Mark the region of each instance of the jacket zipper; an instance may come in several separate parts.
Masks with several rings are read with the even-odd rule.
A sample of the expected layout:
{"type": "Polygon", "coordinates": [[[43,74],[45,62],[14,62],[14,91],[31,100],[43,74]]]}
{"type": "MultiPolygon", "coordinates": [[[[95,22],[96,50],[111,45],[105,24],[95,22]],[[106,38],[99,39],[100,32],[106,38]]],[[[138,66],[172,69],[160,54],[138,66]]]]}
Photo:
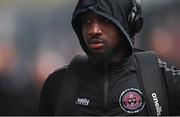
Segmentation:
{"type": "Polygon", "coordinates": [[[104,74],[104,89],[103,93],[104,105],[104,111],[107,112],[108,108],[108,89],[109,85],[108,87],[109,83],[109,76],[108,65],[106,61],[105,65],[104,74]]]}

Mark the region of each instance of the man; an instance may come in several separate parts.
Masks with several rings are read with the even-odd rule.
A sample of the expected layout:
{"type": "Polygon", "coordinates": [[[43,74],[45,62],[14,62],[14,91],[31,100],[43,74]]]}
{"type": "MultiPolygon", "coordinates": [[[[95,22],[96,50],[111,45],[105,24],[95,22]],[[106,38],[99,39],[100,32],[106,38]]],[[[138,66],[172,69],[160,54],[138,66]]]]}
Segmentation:
{"type": "Polygon", "coordinates": [[[81,45],[88,57],[88,62],[82,63],[79,59],[79,63],[76,61],[68,66],[58,70],[49,76],[42,90],[40,102],[40,110],[43,115],[117,115],[175,115],[179,114],[180,104],[177,103],[180,96],[178,92],[180,73],[172,68],[173,69],[168,68],[166,64],[161,61],[157,62],[158,67],[154,67],[156,64],[150,60],[150,64],[142,64],[144,61],[148,63],[145,58],[138,62],[138,58],[135,53],[133,46],[134,40],[134,35],[141,30],[143,22],[141,14],[140,0],[79,0],[72,19],[72,25],[79,39],[81,45]],[[142,79],[140,78],[141,74],[139,68],[143,71],[142,79]],[[161,76],[163,80],[159,80],[157,76],[161,76]],[[72,69],[74,63],[77,65],[72,69]],[[154,68],[152,70],[150,66],[154,68]],[[140,67],[136,66],[140,65],[140,67]],[[149,92],[151,92],[149,96],[149,92]]]}

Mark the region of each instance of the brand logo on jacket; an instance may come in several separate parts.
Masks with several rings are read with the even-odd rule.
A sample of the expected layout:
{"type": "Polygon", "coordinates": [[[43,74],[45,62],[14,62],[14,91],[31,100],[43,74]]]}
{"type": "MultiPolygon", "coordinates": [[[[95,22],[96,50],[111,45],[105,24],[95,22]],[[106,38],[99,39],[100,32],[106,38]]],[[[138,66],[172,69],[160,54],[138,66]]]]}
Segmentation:
{"type": "Polygon", "coordinates": [[[153,100],[156,108],[157,116],[160,116],[162,111],[162,108],[159,103],[156,93],[152,93],[153,100]]]}
{"type": "Polygon", "coordinates": [[[88,99],[84,98],[78,98],[76,102],[75,103],[79,105],[88,106],[90,101],[88,99]]]}
{"type": "Polygon", "coordinates": [[[120,107],[126,112],[129,113],[137,113],[139,112],[144,108],[145,104],[141,91],[137,89],[133,88],[128,88],[130,89],[127,89],[121,93],[119,100],[120,107]]]}

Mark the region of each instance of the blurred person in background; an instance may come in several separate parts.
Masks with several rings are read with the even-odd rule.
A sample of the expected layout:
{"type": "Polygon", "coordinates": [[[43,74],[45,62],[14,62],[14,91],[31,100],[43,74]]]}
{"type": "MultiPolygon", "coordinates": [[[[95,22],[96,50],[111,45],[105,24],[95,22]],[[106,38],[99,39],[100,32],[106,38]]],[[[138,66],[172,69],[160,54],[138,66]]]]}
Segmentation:
{"type": "Polygon", "coordinates": [[[118,116],[121,115],[179,115],[180,113],[180,105],[177,100],[180,98],[180,83],[179,85],[180,71],[173,67],[169,67],[166,63],[162,61],[152,52],[148,52],[134,48],[134,36],[141,30],[143,23],[143,19],[141,13],[141,5],[139,0],[79,0],[74,12],[72,20],[72,25],[79,39],[81,45],[87,56],[78,56],[67,66],[57,70],[48,77],[42,89],[40,100],[40,111],[42,115],[103,115],[107,116],[114,115],[118,116]]]}
{"type": "Polygon", "coordinates": [[[155,16],[155,19],[153,20],[157,19],[157,20],[153,22],[155,23],[153,29],[151,29],[150,36],[150,47],[155,51],[156,51],[159,56],[173,65],[176,65],[176,67],[180,68],[180,51],[179,53],[180,47],[180,21],[180,16],[178,11],[180,10],[179,5],[180,7],[180,2],[176,5],[170,5],[175,7],[172,7],[168,8],[168,6],[167,6],[161,9],[168,9],[168,12],[164,13],[164,11],[160,10],[158,11],[160,12],[156,12],[160,16],[162,17],[155,16]],[[165,19],[166,20],[157,21],[161,18],[165,19]]]}
{"type": "Polygon", "coordinates": [[[9,76],[10,68],[12,67],[11,65],[13,64],[13,60],[15,57],[14,49],[9,45],[1,42],[0,49],[0,95],[1,93],[0,98],[0,115],[4,115],[8,114],[13,111],[14,107],[14,102],[13,104],[15,97],[16,99],[16,96],[14,92],[14,91],[11,90],[12,85],[9,79],[10,75],[9,76]]]}
{"type": "Polygon", "coordinates": [[[141,38],[143,38],[147,37],[146,39],[142,39],[139,45],[140,46],[143,48],[144,48],[156,51],[156,52],[160,58],[172,65],[174,65],[177,67],[175,68],[180,68],[180,52],[179,54],[180,44],[180,17],[179,13],[180,7],[180,1],[176,0],[173,0],[166,3],[166,2],[162,4],[152,6],[155,8],[153,10],[151,6],[145,13],[144,12],[146,19],[146,25],[142,34],[141,38]],[[146,48],[145,46],[146,44],[146,48]]]}
{"type": "Polygon", "coordinates": [[[37,102],[34,100],[37,100],[38,96],[36,95],[35,97],[34,91],[32,86],[28,88],[27,88],[28,86],[22,88],[24,89],[22,89],[18,87],[18,81],[16,81],[16,78],[19,76],[14,75],[14,69],[17,56],[16,50],[12,44],[8,42],[1,42],[0,45],[0,114],[1,116],[10,115],[38,115],[37,110],[37,102]]]}

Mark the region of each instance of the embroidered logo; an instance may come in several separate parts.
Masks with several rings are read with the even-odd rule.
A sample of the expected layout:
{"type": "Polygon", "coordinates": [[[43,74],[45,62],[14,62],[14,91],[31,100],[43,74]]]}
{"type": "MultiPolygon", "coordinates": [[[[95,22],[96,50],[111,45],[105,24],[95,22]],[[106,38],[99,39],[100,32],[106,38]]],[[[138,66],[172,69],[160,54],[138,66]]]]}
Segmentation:
{"type": "Polygon", "coordinates": [[[142,94],[140,91],[140,90],[133,88],[129,88],[131,89],[128,89],[122,92],[120,96],[119,101],[120,106],[125,112],[130,113],[137,113],[139,112],[144,108],[145,104],[142,94]]]}
{"type": "Polygon", "coordinates": [[[90,101],[87,99],[85,98],[81,99],[83,98],[78,98],[76,102],[75,103],[79,105],[81,105],[88,106],[90,101]]]}

